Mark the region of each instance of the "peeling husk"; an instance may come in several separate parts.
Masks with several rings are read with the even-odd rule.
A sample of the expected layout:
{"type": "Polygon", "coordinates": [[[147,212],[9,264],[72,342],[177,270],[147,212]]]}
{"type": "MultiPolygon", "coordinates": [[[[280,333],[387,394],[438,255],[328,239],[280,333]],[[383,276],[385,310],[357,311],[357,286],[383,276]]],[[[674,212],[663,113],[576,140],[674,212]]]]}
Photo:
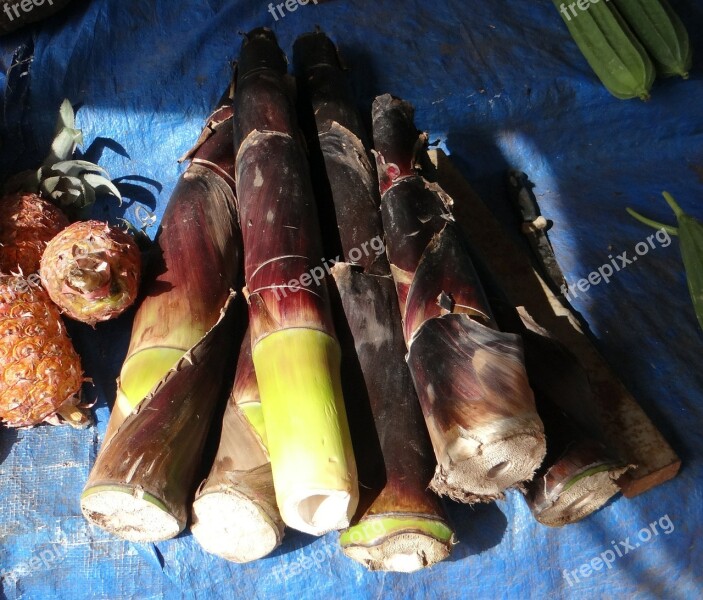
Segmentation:
{"type": "Polygon", "coordinates": [[[412,106],[385,94],[374,101],[372,114],[380,190],[382,194],[381,210],[386,236],[386,246],[399,299],[408,353],[407,359],[433,445],[438,465],[430,487],[438,493],[463,502],[486,501],[501,497],[505,489],[520,486],[532,478],[546,451],[543,426],[537,413],[525,370],[522,344],[519,336],[499,331],[472,262],[471,251],[452,215],[452,199],[438,186],[428,182],[418,173],[426,138],[414,127],[412,106]]]}
{"type": "Polygon", "coordinates": [[[155,542],[175,537],[185,528],[188,517],[188,507],[197,483],[195,479],[214,411],[223,393],[223,378],[232,334],[234,309],[233,292],[217,323],[207,335],[182,357],[158,385],[122,423],[113,436],[102,446],[81,498],[81,510],[88,521],[126,540],[138,542],[155,542]]]}
{"type": "Polygon", "coordinates": [[[340,349],[333,328],[326,285],[309,279],[297,286],[288,283],[310,272],[322,255],[319,226],[306,156],[298,132],[289,80],[285,78],[286,61],[271,31],[257,28],[245,37],[238,66],[235,115],[235,135],[237,191],[245,252],[246,295],[249,305],[253,360],[259,387],[278,506],[285,524],[316,536],[348,525],[358,503],[358,482],[340,380],[340,349]]]}
{"type": "Polygon", "coordinates": [[[612,448],[607,446],[604,435],[596,420],[591,386],[587,373],[572,353],[536,324],[524,308],[514,309],[483,262],[477,261],[477,267],[483,281],[497,321],[502,329],[520,335],[523,339],[528,377],[535,394],[537,408],[544,425],[547,442],[547,454],[534,479],[525,486],[525,499],[535,518],[544,525],[557,527],[576,522],[593,513],[620,492],[616,480],[632,466],[623,461],[612,448]]]}
{"type": "Polygon", "coordinates": [[[219,447],[210,473],[197,492],[193,507],[192,533],[201,546],[207,551],[237,563],[249,562],[265,556],[280,545],[284,532],[284,525],[277,507],[259,394],[251,353],[250,334],[246,331],[239,354],[234,384],[224,414],[219,447]]]}
{"type": "Polygon", "coordinates": [[[144,275],[142,298],[134,319],[130,343],[118,382],[117,396],[111,415],[106,436],[107,441],[122,422],[180,358],[204,336],[217,320],[231,289],[237,286],[241,260],[241,237],[236,209],[233,155],[231,144],[232,126],[232,108],[229,94],[225,94],[220,106],[209,119],[196,145],[184,158],[190,158],[191,162],[176,186],[163,216],[155,242],[156,254],[152,266],[144,275]]]}
{"type": "Polygon", "coordinates": [[[208,430],[222,391],[222,384],[232,339],[232,290],[236,285],[241,254],[241,242],[234,195],[231,106],[228,92],[209,120],[195,148],[185,157],[193,160],[174,190],[156,239],[160,254],[155,270],[146,275],[145,296],[136,314],[128,356],[122,369],[117,396],[103,444],[82,495],[81,506],[86,519],[121,537],[142,542],[163,540],[177,535],[185,526],[208,430]]]}
{"type": "Polygon", "coordinates": [[[325,248],[328,256],[339,255],[349,262],[351,252],[356,264],[340,263],[332,267],[336,327],[343,349],[342,383],[348,408],[362,485],[360,503],[352,525],[341,534],[340,543],[345,554],[371,570],[410,572],[432,565],[449,556],[454,536],[438,498],[427,488],[436,464],[410,373],[404,360],[405,348],[397,299],[387,258],[381,244],[368,251],[370,241],[383,239],[376,173],[368,151],[368,143],[332,42],[322,32],[301,36],[293,46],[300,76],[299,88],[306,97],[309,114],[307,130],[320,213],[325,217],[325,248]]]}

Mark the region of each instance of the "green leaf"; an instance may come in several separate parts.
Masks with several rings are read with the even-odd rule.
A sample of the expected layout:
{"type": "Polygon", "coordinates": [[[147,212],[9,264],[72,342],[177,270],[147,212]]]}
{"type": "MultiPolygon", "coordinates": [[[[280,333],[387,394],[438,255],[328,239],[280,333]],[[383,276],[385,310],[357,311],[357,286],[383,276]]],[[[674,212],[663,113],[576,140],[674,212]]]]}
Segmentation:
{"type": "Polygon", "coordinates": [[[678,235],[678,230],[676,228],[648,218],[643,216],[639,213],[628,207],[626,209],[627,213],[642,223],[656,229],[662,229],[666,231],[670,234],[676,236],[678,235]]]}
{"type": "Polygon", "coordinates": [[[65,160],[49,166],[52,171],[57,171],[69,176],[76,176],[86,172],[102,173],[106,176],[109,176],[108,172],[103,168],[91,162],[82,160],[65,160]]]}
{"type": "Polygon", "coordinates": [[[49,166],[70,159],[73,155],[77,146],[83,143],[82,134],[81,130],[67,128],[63,128],[56,136],[51,145],[51,150],[49,155],[45,160],[43,164],[49,166]]]}
{"type": "Polygon", "coordinates": [[[679,219],[679,233],[681,252],[686,274],[689,291],[700,327],[703,329],[703,224],[694,218],[682,213],[679,219]]]}
{"type": "Polygon", "coordinates": [[[108,193],[114,196],[119,200],[119,204],[122,205],[122,198],[121,194],[114,184],[108,179],[99,175],[90,173],[86,173],[82,178],[88,186],[89,186],[97,193],[108,193]]]}
{"type": "Polygon", "coordinates": [[[663,193],[664,198],[675,214],[678,222],[678,228],[674,228],[649,219],[628,208],[627,212],[641,222],[652,227],[665,229],[671,234],[679,236],[681,252],[687,280],[687,284],[699,326],[703,329],[703,223],[685,213],[668,191],[663,193]]]}
{"type": "Polygon", "coordinates": [[[64,99],[59,109],[59,115],[55,130],[55,136],[62,130],[66,128],[71,129],[75,129],[75,114],[69,99],[64,99]]]}
{"type": "Polygon", "coordinates": [[[56,189],[61,179],[61,176],[52,176],[42,180],[40,188],[41,192],[49,196],[51,196],[56,189]]]}

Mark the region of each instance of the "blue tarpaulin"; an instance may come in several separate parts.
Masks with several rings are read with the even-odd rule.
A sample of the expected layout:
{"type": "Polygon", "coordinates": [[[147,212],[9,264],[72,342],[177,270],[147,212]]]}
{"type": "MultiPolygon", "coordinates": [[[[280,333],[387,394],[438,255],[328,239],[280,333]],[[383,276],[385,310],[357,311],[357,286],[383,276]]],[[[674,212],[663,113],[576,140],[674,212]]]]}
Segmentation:
{"type": "MultiPolygon", "coordinates": [[[[552,3],[471,0],[310,2],[274,19],[265,0],[77,0],[53,19],[0,40],[0,59],[5,71],[16,48],[30,70],[1,75],[5,112],[1,168],[5,173],[38,164],[47,152],[58,107],[65,96],[75,105],[89,155],[121,183],[126,202],[120,207],[103,198],[94,209],[95,218],[135,218],[140,206],[161,216],[183,166],[175,162],[196,140],[204,120],[223,91],[242,38],[237,33],[262,25],[272,27],[289,56],[294,38],[318,24],[338,43],[361,106],[367,111],[374,96],[388,91],[416,105],[418,126],[430,132],[505,225],[516,226],[504,193],[504,174],[509,165],[529,173],[544,215],[555,222],[550,236],[569,283],[577,281],[653,233],[625,214],[626,205],[664,222],[675,222],[660,193],[668,189],[689,213],[703,220],[703,7],[693,0],[671,0],[692,34],[696,62],[690,79],[657,82],[650,102],[616,100],[602,88],[571,39],[552,3]]],[[[581,523],[553,530],[536,523],[517,492],[489,506],[448,506],[460,541],[448,561],[412,575],[372,573],[341,555],[334,533],[319,539],[291,531],[273,555],[249,565],[235,565],[203,552],[188,531],[173,540],[153,545],[123,542],[88,524],[80,514],[79,497],[104,434],[117,375],[128,344],[132,312],[96,328],[70,327],[92,387],[97,425],[84,431],[44,426],[19,432],[0,428],[0,598],[509,598],[700,598],[703,444],[703,338],[691,306],[677,241],[658,245],[611,279],[575,296],[572,303],[589,324],[598,347],[684,461],[678,478],[630,501],[620,497],[581,523]],[[632,547],[601,568],[581,568],[627,540],[632,547]]]]}

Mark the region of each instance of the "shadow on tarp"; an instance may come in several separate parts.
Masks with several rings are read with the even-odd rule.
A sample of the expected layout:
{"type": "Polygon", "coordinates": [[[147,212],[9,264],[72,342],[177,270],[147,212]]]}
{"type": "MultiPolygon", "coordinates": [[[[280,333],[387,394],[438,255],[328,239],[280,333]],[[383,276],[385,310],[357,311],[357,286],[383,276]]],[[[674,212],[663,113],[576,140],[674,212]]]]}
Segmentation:
{"type": "Polygon", "coordinates": [[[12,446],[18,437],[17,430],[3,426],[0,426],[0,465],[10,453],[12,446]]]}
{"type": "Polygon", "coordinates": [[[447,561],[452,562],[461,561],[471,556],[480,554],[500,544],[506,531],[508,522],[506,517],[495,502],[484,504],[477,504],[470,506],[449,501],[445,503],[450,522],[453,526],[458,544],[453,547],[452,552],[447,561]]]}

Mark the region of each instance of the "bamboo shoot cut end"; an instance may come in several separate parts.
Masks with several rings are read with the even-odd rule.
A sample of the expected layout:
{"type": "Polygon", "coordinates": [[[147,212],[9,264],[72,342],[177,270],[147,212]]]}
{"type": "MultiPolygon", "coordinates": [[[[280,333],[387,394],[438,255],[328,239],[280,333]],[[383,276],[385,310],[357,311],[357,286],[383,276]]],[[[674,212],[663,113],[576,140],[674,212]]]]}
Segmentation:
{"type": "Polygon", "coordinates": [[[475,437],[457,437],[447,446],[445,456],[438,466],[430,487],[437,493],[448,496],[455,500],[466,502],[489,501],[501,497],[505,490],[514,487],[518,487],[523,483],[532,479],[543,459],[546,451],[544,434],[540,431],[517,433],[506,438],[479,444],[475,437]]]}
{"type": "Polygon", "coordinates": [[[263,507],[247,496],[233,491],[218,491],[202,495],[193,504],[193,522],[191,528],[193,534],[198,542],[206,551],[230,561],[238,563],[250,562],[266,556],[280,545],[283,535],[283,525],[280,520],[272,519],[263,507]]]}
{"type": "Polygon", "coordinates": [[[321,535],[330,531],[342,529],[348,527],[350,520],[353,515],[351,494],[343,491],[335,492],[320,491],[301,498],[289,497],[281,507],[281,516],[289,526],[304,532],[316,535],[321,535]]]}
{"type": "Polygon", "coordinates": [[[387,571],[409,573],[431,566],[447,558],[451,552],[454,536],[453,531],[444,522],[420,516],[402,518],[387,516],[380,518],[365,519],[343,532],[340,537],[340,543],[346,555],[372,571],[387,571]]]}
{"type": "Polygon", "coordinates": [[[363,565],[371,571],[383,571],[405,573],[411,573],[433,565],[447,558],[450,552],[448,546],[432,538],[416,533],[395,536],[385,541],[381,545],[369,547],[357,546],[351,546],[344,549],[345,555],[363,565]]]}
{"type": "Polygon", "coordinates": [[[81,499],[81,510],[88,521],[125,540],[142,543],[164,541],[176,536],[185,528],[185,523],[179,521],[170,513],[159,499],[137,488],[113,486],[99,486],[85,491],[81,499]]]}
{"type": "Polygon", "coordinates": [[[608,470],[595,473],[581,478],[560,494],[550,506],[535,514],[535,518],[542,524],[552,527],[558,527],[577,522],[581,520],[599,509],[620,491],[615,480],[625,469],[621,469],[616,472],[608,470]]]}

